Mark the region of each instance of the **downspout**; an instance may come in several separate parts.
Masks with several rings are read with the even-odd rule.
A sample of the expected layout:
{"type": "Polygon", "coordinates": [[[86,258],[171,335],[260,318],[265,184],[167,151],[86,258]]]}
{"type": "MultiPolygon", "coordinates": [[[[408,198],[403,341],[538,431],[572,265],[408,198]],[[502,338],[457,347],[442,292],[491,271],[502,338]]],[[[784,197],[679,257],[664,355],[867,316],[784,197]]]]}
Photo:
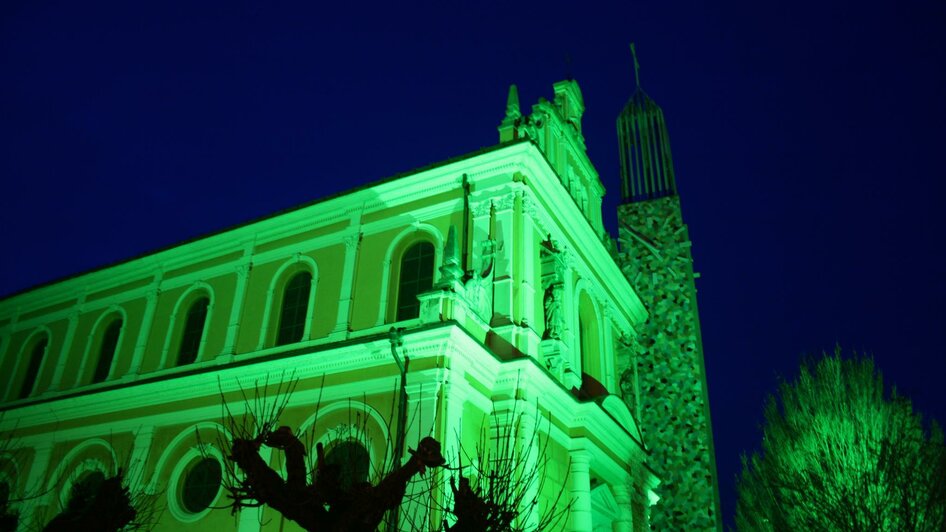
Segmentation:
{"type": "Polygon", "coordinates": [[[469,199],[470,193],[470,185],[468,176],[465,172],[462,176],[463,198],[464,202],[463,223],[462,246],[463,251],[462,258],[462,262],[461,266],[466,277],[470,270],[469,259],[469,248],[470,244],[469,239],[470,211],[470,203],[469,199]]]}
{"type": "MultiPolygon", "coordinates": [[[[400,461],[403,454],[406,434],[407,410],[406,376],[409,368],[409,357],[404,356],[403,361],[397,351],[397,347],[403,346],[403,328],[390,327],[389,338],[392,355],[400,373],[397,427],[395,431],[394,469],[401,466],[400,461]]],[[[398,531],[399,515],[399,505],[389,512],[387,522],[387,531],[398,531]]]]}

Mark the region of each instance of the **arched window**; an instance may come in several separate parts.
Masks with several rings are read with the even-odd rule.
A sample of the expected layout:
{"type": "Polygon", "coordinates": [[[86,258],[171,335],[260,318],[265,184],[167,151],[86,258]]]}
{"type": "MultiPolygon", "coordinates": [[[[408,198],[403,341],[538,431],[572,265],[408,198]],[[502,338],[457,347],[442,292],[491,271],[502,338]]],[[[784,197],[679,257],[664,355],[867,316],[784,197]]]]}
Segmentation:
{"type": "Polygon", "coordinates": [[[367,449],[358,442],[353,440],[349,440],[338,443],[332,447],[325,457],[326,464],[339,467],[339,484],[343,489],[347,489],[354,485],[367,481],[369,476],[370,460],[367,449]]]}
{"type": "Polygon", "coordinates": [[[307,317],[308,300],[310,295],[312,276],[309,272],[303,271],[294,275],[286,285],[283,295],[276,342],[277,346],[298,342],[303,339],[307,317]]]}
{"type": "Polygon", "coordinates": [[[583,371],[586,370],[586,360],[589,354],[588,335],[589,337],[586,327],[584,316],[579,313],[579,325],[578,329],[579,333],[579,343],[580,355],[582,362],[582,367],[583,371]]]}
{"type": "Polygon", "coordinates": [[[420,304],[417,298],[419,294],[429,291],[432,286],[435,254],[433,245],[428,242],[419,242],[414,244],[405,251],[401,259],[398,284],[396,320],[400,321],[419,317],[420,304]]]}
{"type": "Polygon", "coordinates": [[[210,298],[202,297],[192,303],[187,313],[177,359],[177,365],[180,366],[190,364],[196,361],[203,336],[210,298]]]}
{"type": "Polygon", "coordinates": [[[102,337],[101,345],[98,359],[92,379],[92,383],[98,383],[103,382],[108,378],[111,368],[118,346],[118,342],[123,323],[121,319],[114,319],[107,327],[102,337]]]}
{"type": "Polygon", "coordinates": [[[19,398],[22,399],[29,397],[35,387],[39,372],[48,344],[48,338],[44,335],[34,346],[31,351],[27,368],[19,394],[19,398]]]}
{"type": "Polygon", "coordinates": [[[582,293],[579,299],[578,317],[579,325],[579,344],[582,372],[603,383],[604,376],[600,348],[600,334],[597,313],[591,299],[587,293],[582,293]]]}

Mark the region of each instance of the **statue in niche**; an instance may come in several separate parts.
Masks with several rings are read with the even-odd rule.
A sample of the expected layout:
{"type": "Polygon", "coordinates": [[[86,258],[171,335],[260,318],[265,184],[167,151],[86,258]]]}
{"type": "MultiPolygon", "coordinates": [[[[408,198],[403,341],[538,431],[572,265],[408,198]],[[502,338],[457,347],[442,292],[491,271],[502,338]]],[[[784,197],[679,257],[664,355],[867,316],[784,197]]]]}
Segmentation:
{"type": "Polygon", "coordinates": [[[544,302],[545,328],[543,339],[560,339],[565,330],[564,325],[564,319],[562,313],[563,288],[562,283],[551,283],[545,291],[544,302]]]}

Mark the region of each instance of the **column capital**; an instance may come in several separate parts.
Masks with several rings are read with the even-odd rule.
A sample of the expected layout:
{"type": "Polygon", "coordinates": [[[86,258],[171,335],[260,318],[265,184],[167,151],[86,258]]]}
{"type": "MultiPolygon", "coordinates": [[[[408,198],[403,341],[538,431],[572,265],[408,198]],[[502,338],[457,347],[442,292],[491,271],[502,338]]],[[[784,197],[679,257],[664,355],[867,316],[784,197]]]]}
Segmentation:
{"type": "Polygon", "coordinates": [[[590,451],[585,447],[586,443],[581,443],[577,446],[573,446],[569,451],[570,463],[574,466],[582,466],[586,469],[590,465],[592,457],[590,451]]]}

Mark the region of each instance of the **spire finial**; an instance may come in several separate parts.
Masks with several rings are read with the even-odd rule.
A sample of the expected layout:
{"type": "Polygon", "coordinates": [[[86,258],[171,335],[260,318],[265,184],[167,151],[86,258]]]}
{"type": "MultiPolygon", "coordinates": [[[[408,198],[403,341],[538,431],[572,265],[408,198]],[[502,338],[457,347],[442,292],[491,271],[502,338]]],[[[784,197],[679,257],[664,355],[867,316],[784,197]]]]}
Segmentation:
{"type": "Polygon", "coordinates": [[[444,248],[443,263],[439,269],[441,277],[437,285],[438,288],[445,288],[454,290],[459,287],[460,281],[463,275],[463,271],[459,264],[461,260],[457,238],[456,225],[451,225],[449,229],[447,241],[444,248]]]}
{"type": "Polygon", "coordinates": [[[509,88],[507,99],[506,114],[507,119],[518,119],[521,115],[517,86],[513,83],[509,88]]]}
{"type": "Polygon", "coordinates": [[[637,88],[640,88],[639,70],[640,66],[637,57],[636,52],[635,43],[631,42],[630,44],[630,48],[633,60],[635,79],[635,81],[637,88]]]}

